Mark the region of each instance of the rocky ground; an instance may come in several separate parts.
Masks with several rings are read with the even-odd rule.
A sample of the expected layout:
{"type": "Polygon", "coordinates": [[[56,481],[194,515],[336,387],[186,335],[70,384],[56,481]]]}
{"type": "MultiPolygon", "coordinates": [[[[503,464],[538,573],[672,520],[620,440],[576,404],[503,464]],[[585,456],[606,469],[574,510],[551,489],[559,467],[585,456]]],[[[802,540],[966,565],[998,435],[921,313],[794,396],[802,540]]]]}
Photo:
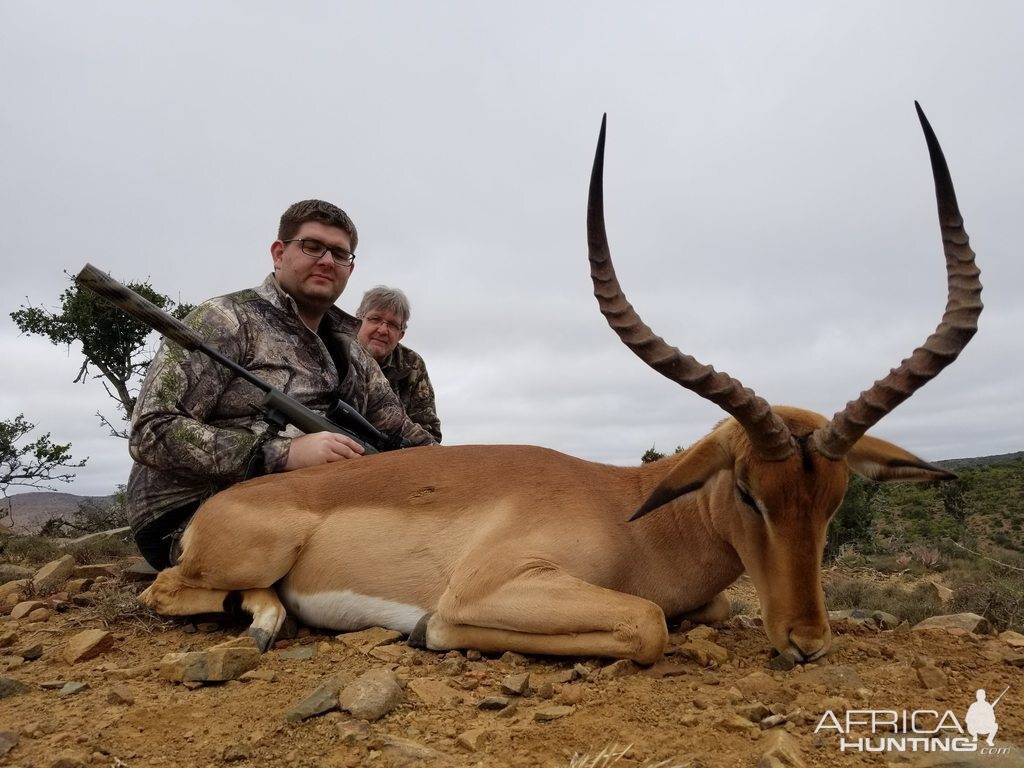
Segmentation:
{"type": "MultiPolygon", "coordinates": [[[[0,626],[0,764],[65,768],[76,766],[392,766],[396,765],[634,767],[966,765],[1000,768],[1024,764],[1024,704],[1024,635],[991,633],[979,617],[968,615],[929,620],[912,628],[884,614],[834,616],[835,650],[825,662],[791,669],[771,657],[757,617],[737,616],[721,627],[679,627],[663,660],[649,669],[606,660],[482,656],[474,651],[442,654],[408,648],[397,634],[379,628],[336,636],[294,627],[264,656],[238,635],[245,623],[219,617],[167,622],[144,611],[133,600],[141,586],[128,563],[78,567],[67,557],[38,571],[0,573],[0,607],[7,619],[0,626]],[[835,730],[814,731],[826,709],[842,718],[849,709],[952,710],[961,723],[978,687],[987,689],[990,700],[1010,686],[997,708],[1001,755],[971,753],[951,763],[936,755],[840,753],[835,730]]],[[[749,583],[733,587],[738,599],[756,606],[749,583]]]]}

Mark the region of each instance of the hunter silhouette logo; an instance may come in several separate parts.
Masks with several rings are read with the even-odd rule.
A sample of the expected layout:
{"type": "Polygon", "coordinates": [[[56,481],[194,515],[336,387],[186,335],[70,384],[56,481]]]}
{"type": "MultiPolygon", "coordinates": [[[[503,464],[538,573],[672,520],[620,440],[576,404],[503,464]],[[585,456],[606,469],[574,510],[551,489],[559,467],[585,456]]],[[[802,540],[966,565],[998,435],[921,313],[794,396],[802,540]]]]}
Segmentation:
{"type": "Polygon", "coordinates": [[[994,746],[994,738],[998,728],[994,709],[1008,689],[1008,685],[995,701],[990,704],[986,701],[986,690],[978,689],[976,693],[976,701],[970,705],[965,720],[968,733],[977,741],[979,735],[987,736],[987,745],[994,746]]]}
{"type": "Polygon", "coordinates": [[[939,711],[932,709],[899,710],[880,710],[868,709],[848,710],[840,715],[830,710],[824,712],[814,730],[814,733],[834,731],[839,738],[838,748],[843,752],[849,751],[866,753],[903,752],[975,752],[982,755],[1001,755],[1011,753],[1012,747],[995,745],[995,737],[998,730],[995,709],[1008,690],[1008,685],[993,702],[988,702],[985,689],[978,689],[975,694],[976,700],[968,707],[963,724],[952,710],[939,711]],[[985,737],[980,744],[979,737],[985,737]]]}

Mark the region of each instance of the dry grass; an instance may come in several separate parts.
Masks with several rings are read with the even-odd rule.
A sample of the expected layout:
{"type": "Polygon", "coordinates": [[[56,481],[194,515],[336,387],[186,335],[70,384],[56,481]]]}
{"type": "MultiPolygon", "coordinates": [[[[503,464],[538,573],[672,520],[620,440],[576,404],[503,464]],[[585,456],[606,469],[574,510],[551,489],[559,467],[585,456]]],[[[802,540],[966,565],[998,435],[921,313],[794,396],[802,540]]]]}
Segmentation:
{"type": "Polygon", "coordinates": [[[172,628],[176,623],[172,620],[159,615],[138,601],[138,594],[148,585],[111,581],[103,584],[93,590],[96,597],[95,603],[83,612],[84,623],[91,623],[99,620],[107,629],[114,626],[139,630],[149,633],[172,628]]]}
{"type": "Polygon", "coordinates": [[[836,610],[857,608],[884,611],[913,624],[931,616],[940,614],[945,612],[932,586],[924,584],[908,589],[895,583],[881,583],[857,576],[836,576],[825,582],[825,591],[826,603],[829,609],[836,610]]]}
{"type": "Polygon", "coordinates": [[[78,563],[83,565],[109,562],[126,557],[138,555],[139,551],[129,536],[126,540],[125,536],[109,536],[106,537],[68,546],[65,551],[73,556],[78,563]]]}

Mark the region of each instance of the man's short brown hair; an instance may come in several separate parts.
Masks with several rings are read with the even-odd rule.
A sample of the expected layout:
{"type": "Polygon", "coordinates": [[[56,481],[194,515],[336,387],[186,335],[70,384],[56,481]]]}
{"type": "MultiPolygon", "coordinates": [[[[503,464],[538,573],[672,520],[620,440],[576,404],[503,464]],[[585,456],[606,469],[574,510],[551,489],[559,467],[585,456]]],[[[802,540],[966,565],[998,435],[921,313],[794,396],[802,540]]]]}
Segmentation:
{"type": "Polygon", "coordinates": [[[296,202],[287,208],[280,220],[278,235],[278,239],[282,241],[292,239],[296,234],[303,223],[313,221],[340,228],[349,235],[351,243],[351,250],[355,252],[358,240],[357,231],[351,219],[343,210],[328,202],[315,199],[296,202]]]}

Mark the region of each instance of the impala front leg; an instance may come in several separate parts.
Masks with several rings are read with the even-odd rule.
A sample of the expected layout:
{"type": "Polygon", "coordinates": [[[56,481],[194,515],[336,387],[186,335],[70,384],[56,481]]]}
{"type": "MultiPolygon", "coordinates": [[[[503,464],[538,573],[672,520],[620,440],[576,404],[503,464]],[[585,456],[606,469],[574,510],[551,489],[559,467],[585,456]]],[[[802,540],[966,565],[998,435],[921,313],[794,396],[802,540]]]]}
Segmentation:
{"type": "Polygon", "coordinates": [[[410,639],[434,650],[469,648],[494,652],[509,651],[549,655],[599,656],[630,659],[642,664],[652,664],[660,658],[667,643],[668,635],[664,614],[659,606],[645,599],[596,586],[571,576],[546,564],[528,568],[512,579],[476,596],[473,586],[463,586],[454,579],[442,596],[436,612],[425,617],[410,639]]]}

